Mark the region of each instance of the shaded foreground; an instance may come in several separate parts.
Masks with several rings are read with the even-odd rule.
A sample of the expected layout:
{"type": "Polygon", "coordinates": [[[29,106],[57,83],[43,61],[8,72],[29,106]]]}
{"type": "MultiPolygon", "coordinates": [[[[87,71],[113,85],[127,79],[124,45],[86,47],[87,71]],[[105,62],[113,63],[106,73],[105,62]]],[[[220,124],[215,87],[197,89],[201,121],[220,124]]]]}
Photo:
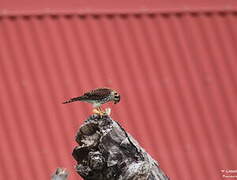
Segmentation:
{"type": "Polygon", "coordinates": [[[157,162],[147,153],[139,145],[117,122],[113,120],[107,115],[101,117],[95,114],[88,118],[80,128],[77,133],[76,137],[76,141],[80,146],[75,147],[72,154],[75,160],[77,161],[76,170],[80,176],[81,176],[86,180],[167,180],[169,179],[160,168],[157,162]]]}

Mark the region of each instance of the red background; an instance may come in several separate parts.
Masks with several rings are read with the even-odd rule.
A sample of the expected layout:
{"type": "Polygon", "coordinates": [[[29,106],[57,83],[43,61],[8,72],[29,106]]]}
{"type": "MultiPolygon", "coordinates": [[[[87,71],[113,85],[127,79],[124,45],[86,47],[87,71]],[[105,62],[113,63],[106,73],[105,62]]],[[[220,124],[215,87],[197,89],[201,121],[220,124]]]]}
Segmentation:
{"type": "Polygon", "coordinates": [[[237,117],[236,109],[237,97],[236,49],[237,45],[237,12],[235,8],[236,1],[152,1],[121,1],[113,3],[107,0],[99,1],[92,0],[82,1],[15,1],[1,0],[0,7],[0,125],[0,140],[1,144],[0,163],[1,170],[0,179],[22,179],[26,180],[37,179],[48,179],[57,167],[65,167],[70,170],[70,179],[81,179],[73,170],[75,162],[70,154],[75,146],[74,137],[77,129],[90,114],[92,109],[89,104],[77,103],[64,105],[60,103],[68,98],[80,95],[86,91],[98,87],[112,87],[121,93],[121,102],[117,105],[111,105],[113,119],[119,121],[160,164],[162,168],[171,179],[194,180],[206,179],[211,180],[223,179],[222,169],[237,169],[237,159],[236,155],[237,143],[236,139],[237,117]]]}

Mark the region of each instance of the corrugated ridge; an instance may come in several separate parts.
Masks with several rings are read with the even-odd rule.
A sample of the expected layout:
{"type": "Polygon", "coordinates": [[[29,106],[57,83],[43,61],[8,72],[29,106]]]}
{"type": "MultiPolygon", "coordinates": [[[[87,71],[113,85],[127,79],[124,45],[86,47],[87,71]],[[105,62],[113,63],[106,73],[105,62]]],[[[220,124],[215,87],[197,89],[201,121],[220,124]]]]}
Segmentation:
{"type": "Polygon", "coordinates": [[[164,8],[166,7],[158,8],[154,7],[134,9],[111,9],[113,10],[107,9],[100,10],[98,9],[90,9],[86,8],[77,10],[67,10],[50,8],[46,8],[38,10],[17,10],[5,9],[1,9],[0,14],[0,16],[5,16],[9,17],[14,16],[45,16],[49,15],[56,16],[61,15],[66,16],[79,15],[83,16],[100,15],[106,15],[110,16],[119,15],[135,15],[160,14],[179,14],[188,13],[192,14],[207,13],[229,13],[231,12],[236,13],[237,10],[235,5],[226,5],[224,8],[223,6],[217,7],[212,6],[208,7],[202,6],[193,7],[185,6],[187,7],[171,8],[164,8]]]}

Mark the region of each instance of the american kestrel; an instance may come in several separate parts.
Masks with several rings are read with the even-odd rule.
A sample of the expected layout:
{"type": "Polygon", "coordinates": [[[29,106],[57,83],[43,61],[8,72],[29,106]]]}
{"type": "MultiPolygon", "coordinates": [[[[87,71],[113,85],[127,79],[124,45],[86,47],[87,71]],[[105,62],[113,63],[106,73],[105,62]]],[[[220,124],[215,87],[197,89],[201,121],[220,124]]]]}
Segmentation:
{"type": "Polygon", "coordinates": [[[102,114],[106,113],[102,111],[101,106],[101,105],[110,101],[114,101],[114,104],[118,103],[120,100],[120,94],[116,92],[116,91],[109,88],[99,88],[95,89],[85,93],[84,95],[78,97],[72,98],[62,103],[64,104],[73,102],[78,101],[82,101],[87,102],[92,104],[94,109],[93,112],[98,114],[102,114]]]}

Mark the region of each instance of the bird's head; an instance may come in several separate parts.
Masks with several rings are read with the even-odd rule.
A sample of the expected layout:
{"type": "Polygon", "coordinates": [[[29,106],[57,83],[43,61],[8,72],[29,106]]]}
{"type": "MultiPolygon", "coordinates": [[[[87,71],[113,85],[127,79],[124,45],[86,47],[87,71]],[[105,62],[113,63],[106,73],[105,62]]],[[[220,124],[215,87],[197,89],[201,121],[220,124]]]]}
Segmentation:
{"type": "Polygon", "coordinates": [[[114,90],[112,92],[114,104],[117,104],[120,100],[120,94],[118,93],[114,90]]]}

